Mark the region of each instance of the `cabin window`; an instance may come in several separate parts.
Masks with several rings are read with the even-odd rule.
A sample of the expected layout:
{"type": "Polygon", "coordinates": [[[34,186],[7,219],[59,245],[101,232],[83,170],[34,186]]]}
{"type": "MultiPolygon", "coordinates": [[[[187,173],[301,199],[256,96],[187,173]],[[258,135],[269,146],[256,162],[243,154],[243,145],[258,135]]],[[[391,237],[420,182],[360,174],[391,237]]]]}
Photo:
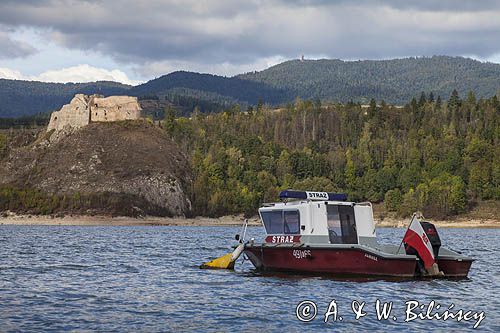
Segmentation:
{"type": "Polygon", "coordinates": [[[300,224],[299,212],[297,211],[284,211],[284,233],[287,234],[299,234],[300,224]]]}
{"type": "Polygon", "coordinates": [[[273,210],[271,211],[267,211],[261,212],[261,216],[265,227],[268,234],[300,234],[300,216],[298,210],[273,210]]]}
{"type": "Polygon", "coordinates": [[[338,205],[327,205],[327,218],[328,228],[330,243],[335,244],[357,244],[357,233],[354,215],[354,209],[352,206],[338,205]]]}
{"type": "Polygon", "coordinates": [[[342,243],[341,240],[342,230],[341,232],[340,218],[338,208],[338,206],[331,205],[327,205],[327,220],[330,242],[335,244],[336,243],[342,243]]]}

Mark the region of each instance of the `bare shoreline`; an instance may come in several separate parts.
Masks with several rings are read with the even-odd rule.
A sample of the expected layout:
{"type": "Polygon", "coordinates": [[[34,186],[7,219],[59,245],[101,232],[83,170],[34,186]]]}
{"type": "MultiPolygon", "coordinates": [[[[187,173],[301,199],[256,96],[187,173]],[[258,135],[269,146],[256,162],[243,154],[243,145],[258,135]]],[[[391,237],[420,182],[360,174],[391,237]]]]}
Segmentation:
{"type": "MultiPolygon", "coordinates": [[[[456,219],[450,220],[439,220],[425,219],[434,224],[439,228],[500,228],[500,220],[494,219],[474,219],[461,217],[456,219]]],[[[389,219],[379,220],[375,219],[377,228],[378,227],[408,228],[410,222],[410,218],[406,219],[395,219],[391,218],[389,219]]]]}
{"type": "MultiPolygon", "coordinates": [[[[219,218],[197,217],[193,218],[175,217],[170,218],[164,217],[146,217],[142,218],[124,217],[68,215],[64,217],[21,215],[10,215],[6,217],[0,217],[0,225],[50,225],[73,226],[241,226],[245,219],[242,215],[230,216],[224,216],[219,218]]],[[[462,217],[452,220],[429,220],[440,228],[500,228],[500,220],[494,219],[473,219],[462,217]]],[[[382,220],[375,218],[377,227],[407,228],[410,219],[402,219],[386,218],[382,220]]],[[[256,226],[262,225],[257,217],[249,218],[249,225],[256,226]]]]}
{"type": "MultiPolygon", "coordinates": [[[[103,216],[71,215],[60,217],[56,217],[39,215],[11,215],[6,217],[0,217],[0,225],[50,225],[73,226],[241,226],[245,219],[243,216],[224,216],[219,218],[199,217],[192,218],[178,217],[156,217],[150,216],[138,218],[122,216],[117,217],[103,216]]],[[[249,218],[249,225],[260,225],[258,218],[249,218]]]]}

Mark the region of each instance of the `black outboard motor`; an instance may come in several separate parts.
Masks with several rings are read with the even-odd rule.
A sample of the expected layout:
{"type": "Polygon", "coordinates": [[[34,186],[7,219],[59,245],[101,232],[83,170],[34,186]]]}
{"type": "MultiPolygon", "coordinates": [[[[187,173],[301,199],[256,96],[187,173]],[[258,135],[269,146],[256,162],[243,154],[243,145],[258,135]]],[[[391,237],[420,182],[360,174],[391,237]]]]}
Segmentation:
{"type": "Polygon", "coordinates": [[[421,225],[428,238],[431,243],[433,250],[435,259],[436,258],[437,258],[439,254],[439,250],[441,246],[441,241],[438,233],[437,230],[433,224],[429,222],[425,221],[420,221],[421,225]]]}

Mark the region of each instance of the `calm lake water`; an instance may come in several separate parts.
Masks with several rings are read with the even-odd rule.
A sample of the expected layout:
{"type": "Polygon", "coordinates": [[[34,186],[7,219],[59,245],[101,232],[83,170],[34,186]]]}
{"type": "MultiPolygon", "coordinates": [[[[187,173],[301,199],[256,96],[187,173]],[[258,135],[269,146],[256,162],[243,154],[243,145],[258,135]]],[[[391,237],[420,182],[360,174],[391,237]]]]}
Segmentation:
{"type": "MultiPolygon", "coordinates": [[[[264,275],[255,272],[249,262],[237,264],[236,271],[200,270],[197,265],[227,252],[239,227],[97,227],[53,226],[2,226],[0,231],[0,331],[125,331],[158,332],[207,331],[211,332],[256,331],[264,332],[343,331],[349,332],[370,330],[383,331],[471,331],[476,320],[458,322],[451,319],[444,321],[416,320],[404,323],[406,302],[413,299],[427,305],[432,299],[441,305],[441,312],[454,303],[454,309],[484,311],[485,317],[477,331],[500,332],[500,277],[499,250],[500,230],[468,229],[439,229],[443,244],[478,259],[473,264],[469,280],[456,281],[440,280],[395,281],[375,280],[371,281],[339,280],[325,277],[264,275]],[[296,307],[303,300],[315,301],[318,311],[317,317],[309,322],[300,322],[296,316],[296,307]],[[375,303],[377,299],[393,303],[392,319],[380,321],[376,319],[375,303]],[[336,301],[338,313],[344,320],[323,322],[324,314],[332,300],[336,301]],[[366,303],[364,310],[367,315],[356,321],[350,305],[353,300],[366,303]]],[[[379,229],[378,234],[385,242],[398,244],[405,231],[400,229],[379,229]]],[[[248,233],[257,238],[262,237],[262,228],[252,227],[248,233]]]]}

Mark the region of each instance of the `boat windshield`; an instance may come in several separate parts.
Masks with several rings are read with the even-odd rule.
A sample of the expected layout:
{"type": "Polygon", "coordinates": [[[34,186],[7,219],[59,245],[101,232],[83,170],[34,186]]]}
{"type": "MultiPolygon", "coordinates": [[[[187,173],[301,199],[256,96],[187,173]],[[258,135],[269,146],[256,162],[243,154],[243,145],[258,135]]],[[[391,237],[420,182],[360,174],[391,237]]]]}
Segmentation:
{"type": "Polygon", "coordinates": [[[270,211],[262,211],[261,215],[267,234],[300,234],[300,216],[298,210],[272,210],[270,211]]]}

